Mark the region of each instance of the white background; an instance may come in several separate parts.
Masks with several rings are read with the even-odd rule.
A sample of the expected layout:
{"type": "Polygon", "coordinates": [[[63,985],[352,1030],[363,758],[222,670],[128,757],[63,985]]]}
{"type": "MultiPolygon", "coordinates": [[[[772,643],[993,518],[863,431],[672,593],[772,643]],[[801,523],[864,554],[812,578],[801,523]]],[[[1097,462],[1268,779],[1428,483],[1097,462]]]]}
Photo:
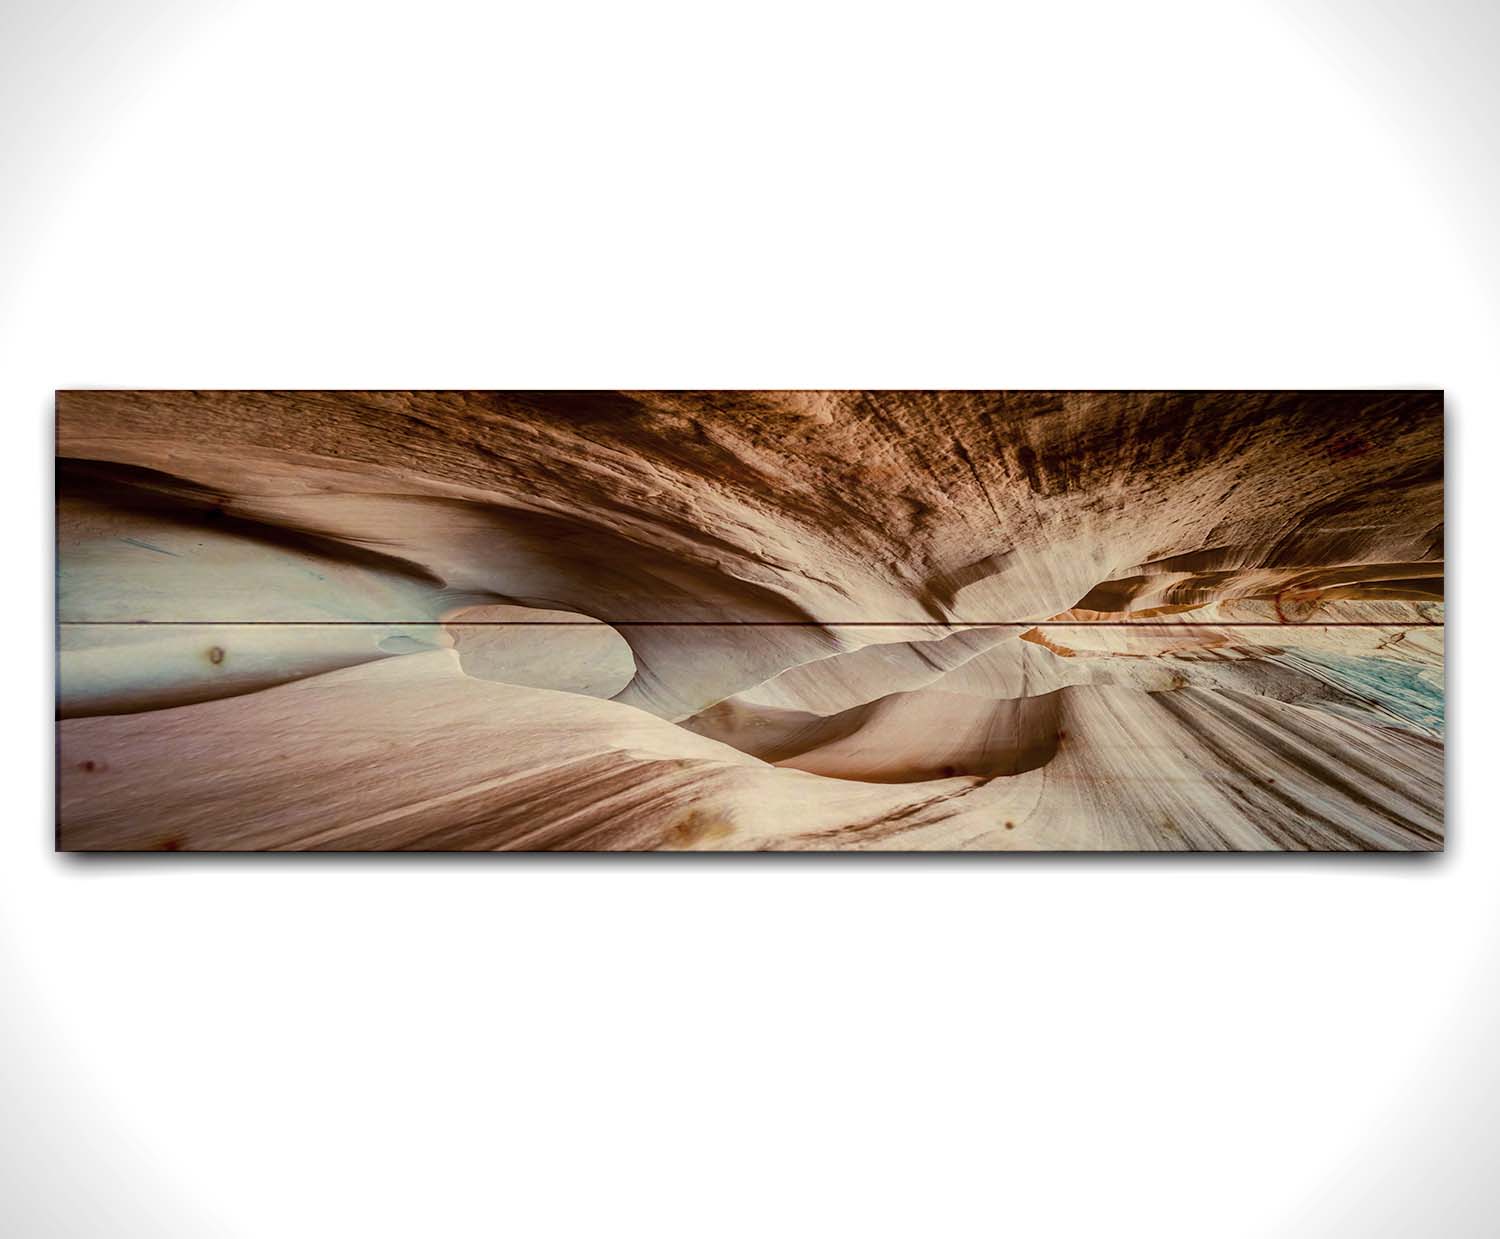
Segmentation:
{"type": "Polygon", "coordinates": [[[1481,1236],[1497,1231],[1500,833],[1482,787],[1495,762],[1492,477],[1497,450],[1497,10],[1487,3],[1086,4],[778,3],[231,4],[13,0],[0,6],[0,332],[10,619],[0,872],[0,1230],[10,1237],[319,1236],[1481,1236]],[[1434,858],[70,858],[51,849],[51,393],[78,386],[1441,386],[1447,389],[1452,557],[1450,851],[1434,858]]]}

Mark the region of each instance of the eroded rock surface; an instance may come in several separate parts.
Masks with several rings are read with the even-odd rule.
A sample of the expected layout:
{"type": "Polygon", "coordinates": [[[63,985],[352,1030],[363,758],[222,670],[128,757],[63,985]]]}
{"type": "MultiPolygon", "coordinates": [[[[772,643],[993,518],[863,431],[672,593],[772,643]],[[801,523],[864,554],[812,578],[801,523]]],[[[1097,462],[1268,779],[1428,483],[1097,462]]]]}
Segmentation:
{"type": "Polygon", "coordinates": [[[1110,848],[1434,848],[1442,839],[1442,420],[1436,393],[62,393],[58,396],[60,836],[65,847],[1110,848]]]}

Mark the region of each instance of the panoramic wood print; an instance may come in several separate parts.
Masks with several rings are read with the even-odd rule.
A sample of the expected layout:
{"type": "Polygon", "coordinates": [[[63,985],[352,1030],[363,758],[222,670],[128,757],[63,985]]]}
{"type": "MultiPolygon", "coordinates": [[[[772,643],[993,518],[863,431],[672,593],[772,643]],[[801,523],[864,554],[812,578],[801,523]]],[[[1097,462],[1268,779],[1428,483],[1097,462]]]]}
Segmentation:
{"type": "Polygon", "coordinates": [[[894,850],[898,851],[1431,850],[1443,847],[1443,421],[1441,392],[987,392],[945,391],[381,392],[70,391],[57,393],[58,847],[68,850],[894,850]]]}

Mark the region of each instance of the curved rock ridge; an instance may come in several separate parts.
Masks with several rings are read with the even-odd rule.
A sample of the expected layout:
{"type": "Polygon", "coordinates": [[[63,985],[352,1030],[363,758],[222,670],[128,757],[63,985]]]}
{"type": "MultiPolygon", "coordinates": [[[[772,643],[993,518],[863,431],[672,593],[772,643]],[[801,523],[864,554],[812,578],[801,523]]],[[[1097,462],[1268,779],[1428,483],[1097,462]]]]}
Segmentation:
{"type": "Polygon", "coordinates": [[[1047,764],[1056,752],[1057,693],[1086,685],[1164,694],[1191,687],[1255,695],[1376,726],[1406,730],[1436,739],[1442,736],[1442,630],[1356,627],[1235,628],[1161,624],[1149,627],[1051,626],[1024,630],[1017,639],[987,629],[985,647],[892,689],[892,650],[879,646],[798,668],[696,715],[683,725],[773,763],[837,777],[884,782],[914,781],[957,774],[997,778],[1047,764]]]}
{"type": "Polygon", "coordinates": [[[69,847],[1104,848],[1431,848],[1442,841],[1443,614],[1441,393],[1420,392],[1076,393],[938,392],[59,392],[58,544],[60,839],[69,847]]]}
{"type": "Polygon", "coordinates": [[[765,707],[745,709],[724,701],[687,723],[688,728],[778,765],[835,778],[886,783],[914,783],[964,775],[989,779],[1018,774],[1044,766],[1056,755],[1059,737],[1059,701],[1056,693],[1030,697],[992,699],[928,690],[888,695],[827,717],[765,707]]]}

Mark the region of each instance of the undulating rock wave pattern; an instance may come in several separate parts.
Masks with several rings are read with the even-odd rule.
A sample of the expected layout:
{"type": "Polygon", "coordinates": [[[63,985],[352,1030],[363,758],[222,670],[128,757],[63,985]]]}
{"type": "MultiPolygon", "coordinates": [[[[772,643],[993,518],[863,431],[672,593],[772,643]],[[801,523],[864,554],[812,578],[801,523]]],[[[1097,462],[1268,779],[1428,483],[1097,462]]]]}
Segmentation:
{"type": "Polygon", "coordinates": [[[62,392],[58,395],[59,841],[70,849],[472,849],[983,850],[1438,849],[1443,839],[1442,407],[1440,393],[568,392],[62,392]]]}

